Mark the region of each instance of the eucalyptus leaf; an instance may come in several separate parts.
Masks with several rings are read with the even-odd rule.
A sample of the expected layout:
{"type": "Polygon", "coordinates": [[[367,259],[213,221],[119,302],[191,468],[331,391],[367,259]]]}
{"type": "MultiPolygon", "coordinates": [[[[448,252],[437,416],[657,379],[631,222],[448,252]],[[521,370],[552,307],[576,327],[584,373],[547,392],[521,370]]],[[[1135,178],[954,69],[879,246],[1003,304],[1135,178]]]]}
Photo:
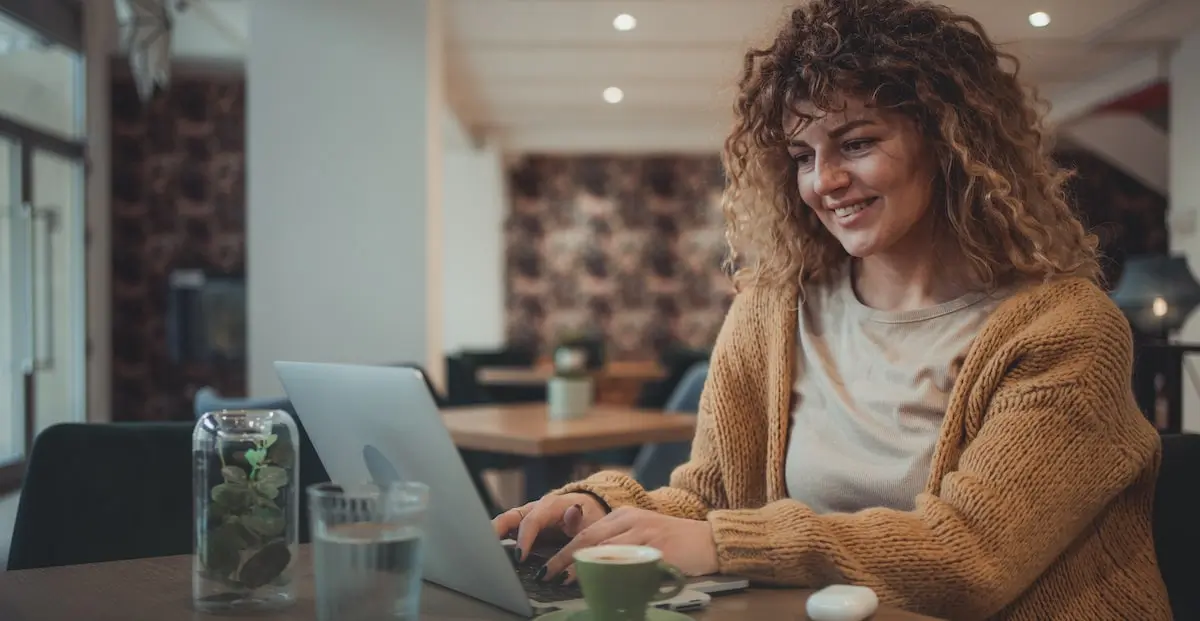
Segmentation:
{"type": "Polygon", "coordinates": [[[282,534],[286,527],[286,523],[283,512],[276,507],[259,505],[253,508],[250,514],[242,518],[241,523],[247,528],[257,534],[267,537],[273,537],[282,534]]]}
{"type": "Polygon", "coordinates": [[[288,474],[285,469],[277,466],[264,466],[258,470],[255,480],[257,486],[268,486],[277,488],[287,484],[288,480],[288,474]]]}
{"type": "Polygon", "coordinates": [[[208,504],[208,512],[207,519],[210,524],[218,524],[225,520],[226,517],[230,515],[229,510],[223,505],[215,502],[208,504]]]}
{"type": "Polygon", "coordinates": [[[267,457],[269,462],[273,464],[287,466],[293,463],[295,455],[294,447],[291,441],[286,438],[282,438],[273,443],[268,450],[267,457]]]}
{"type": "Polygon", "coordinates": [[[273,502],[263,503],[262,498],[272,502],[279,494],[279,488],[271,485],[265,484],[261,482],[255,482],[255,488],[259,495],[258,504],[268,504],[273,505],[273,502]]]}
{"type": "Polygon", "coordinates": [[[223,483],[215,486],[211,493],[212,500],[230,512],[237,513],[249,507],[253,501],[255,495],[248,485],[243,484],[223,483]]]}
{"type": "Polygon", "coordinates": [[[227,483],[246,483],[248,478],[245,470],[237,466],[226,466],[221,469],[222,476],[227,483]]]}
{"type": "Polygon", "coordinates": [[[227,524],[218,527],[208,533],[203,564],[218,575],[227,576],[237,570],[240,560],[240,552],[247,543],[239,526],[227,524]]]}
{"type": "Polygon", "coordinates": [[[291,562],[291,553],[286,543],[282,541],[275,541],[268,544],[251,556],[242,566],[237,577],[242,583],[251,588],[257,588],[267,584],[279,577],[291,562]]]}
{"type": "Polygon", "coordinates": [[[265,456],[265,450],[256,448],[245,451],[245,460],[253,467],[257,467],[262,461],[265,456]]]}

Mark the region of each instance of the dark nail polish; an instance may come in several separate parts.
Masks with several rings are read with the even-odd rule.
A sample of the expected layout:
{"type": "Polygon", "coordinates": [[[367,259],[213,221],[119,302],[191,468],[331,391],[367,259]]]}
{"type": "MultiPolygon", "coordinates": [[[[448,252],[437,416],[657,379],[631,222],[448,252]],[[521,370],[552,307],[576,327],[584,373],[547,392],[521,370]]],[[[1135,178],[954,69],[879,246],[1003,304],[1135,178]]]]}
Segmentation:
{"type": "Polygon", "coordinates": [[[542,580],[546,576],[547,572],[547,568],[544,564],[538,571],[535,576],[535,580],[542,580]]]}
{"type": "Polygon", "coordinates": [[[553,582],[559,585],[563,585],[569,576],[569,575],[564,569],[554,578],[553,582]]]}
{"type": "Polygon", "coordinates": [[[513,547],[514,553],[514,559],[518,561],[522,560],[523,554],[522,550],[518,547],[513,547]]]}

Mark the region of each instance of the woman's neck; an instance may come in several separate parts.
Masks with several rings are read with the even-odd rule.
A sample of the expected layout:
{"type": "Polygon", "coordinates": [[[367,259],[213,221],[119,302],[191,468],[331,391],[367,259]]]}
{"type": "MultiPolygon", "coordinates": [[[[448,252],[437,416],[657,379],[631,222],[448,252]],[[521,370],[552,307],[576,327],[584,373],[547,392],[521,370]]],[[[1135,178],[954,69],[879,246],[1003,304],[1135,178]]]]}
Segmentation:
{"type": "Polygon", "coordinates": [[[899,311],[916,310],[938,305],[958,298],[973,290],[963,269],[964,263],[958,258],[943,254],[935,254],[928,245],[925,252],[896,254],[889,256],[872,256],[861,259],[852,259],[852,281],[857,298],[866,306],[882,311],[899,311]]]}

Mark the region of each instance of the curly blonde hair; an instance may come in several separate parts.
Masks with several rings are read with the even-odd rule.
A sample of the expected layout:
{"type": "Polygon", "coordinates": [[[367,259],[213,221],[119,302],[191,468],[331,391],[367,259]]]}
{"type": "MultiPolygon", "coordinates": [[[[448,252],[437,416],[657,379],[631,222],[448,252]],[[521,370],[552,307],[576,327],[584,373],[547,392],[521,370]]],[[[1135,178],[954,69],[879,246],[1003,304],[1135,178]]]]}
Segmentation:
{"type": "Polygon", "coordinates": [[[800,198],[794,161],[787,155],[785,119],[803,101],[824,112],[836,111],[847,96],[897,111],[915,122],[938,166],[937,225],[949,227],[978,285],[991,288],[1025,277],[1045,280],[1068,274],[1100,281],[1096,241],[1066,202],[1063,185],[1068,176],[1050,157],[1050,139],[1035,104],[1041,103],[1033,90],[1027,93],[1018,80],[1019,61],[996,47],[977,20],[930,3],[911,0],[816,0],[794,10],[770,46],[745,53],[735,107],[735,124],[724,145],[723,159],[728,179],[723,201],[734,283],[811,282],[822,279],[846,261],[847,253],[800,198]]]}

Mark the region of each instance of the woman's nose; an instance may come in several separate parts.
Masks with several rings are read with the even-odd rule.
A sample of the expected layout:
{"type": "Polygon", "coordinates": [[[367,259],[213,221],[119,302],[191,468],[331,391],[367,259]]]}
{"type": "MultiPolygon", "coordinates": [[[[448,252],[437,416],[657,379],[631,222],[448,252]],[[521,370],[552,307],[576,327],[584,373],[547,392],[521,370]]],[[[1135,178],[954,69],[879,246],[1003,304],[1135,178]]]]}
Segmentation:
{"type": "Polygon", "coordinates": [[[835,163],[817,161],[816,181],[814,183],[814,190],[818,195],[826,196],[845,188],[849,183],[849,174],[839,165],[835,163]]]}

